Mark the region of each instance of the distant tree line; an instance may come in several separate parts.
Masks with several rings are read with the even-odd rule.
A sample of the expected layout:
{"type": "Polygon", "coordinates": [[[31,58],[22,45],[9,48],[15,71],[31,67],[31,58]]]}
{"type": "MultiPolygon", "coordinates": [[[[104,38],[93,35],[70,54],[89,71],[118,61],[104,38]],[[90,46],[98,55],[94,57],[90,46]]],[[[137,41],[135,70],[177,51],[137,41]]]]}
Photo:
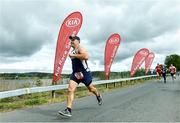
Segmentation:
{"type": "MultiPolygon", "coordinates": [[[[110,79],[116,79],[121,78],[125,78],[129,77],[130,73],[129,71],[125,71],[123,72],[110,72],[110,79]]],[[[92,76],[96,78],[100,78],[98,79],[103,80],[105,79],[105,73],[102,71],[94,71],[93,73],[92,71],[92,76]]]]}
{"type": "MultiPolygon", "coordinates": [[[[130,71],[124,71],[122,72],[110,72],[110,79],[113,79],[126,78],[130,77],[130,71]]],[[[101,79],[99,80],[104,80],[105,78],[105,73],[102,71],[94,71],[96,72],[92,72],[92,76],[101,79]]],[[[137,70],[136,74],[134,75],[135,77],[138,76],[144,76],[145,74],[145,69],[141,68],[142,69],[137,70]]],[[[152,74],[150,72],[147,74],[152,74]]]]}
{"type": "MultiPolygon", "coordinates": [[[[34,72],[30,72],[28,73],[0,73],[0,77],[3,79],[21,79],[25,78],[24,79],[28,78],[32,78],[47,79],[51,79],[53,74],[52,73],[48,73],[34,72]]],[[[62,78],[66,78],[70,76],[67,74],[62,74],[61,76],[62,78]]]]}
{"type": "MultiPolygon", "coordinates": [[[[46,79],[52,79],[52,75],[54,74],[50,73],[47,73],[35,72],[32,72],[28,73],[1,73],[0,76],[1,78],[8,79],[27,79],[31,78],[46,79]]],[[[110,75],[110,79],[112,79],[125,78],[130,77],[130,71],[125,71],[121,72],[111,72],[110,75]]],[[[98,78],[98,80],[103,80],[105,79],[105,75],[104,71],[93,71],[92,74],[93,78],[98,78]]],[[[144,73],[144,69],[140,69],[136,72],[135,76],[140,76],[144,75],[145,71],[144,73]]],[[[70,74],[63,74],[62,73],[61,78],[69,78],[70,76],[70,74]]]]}

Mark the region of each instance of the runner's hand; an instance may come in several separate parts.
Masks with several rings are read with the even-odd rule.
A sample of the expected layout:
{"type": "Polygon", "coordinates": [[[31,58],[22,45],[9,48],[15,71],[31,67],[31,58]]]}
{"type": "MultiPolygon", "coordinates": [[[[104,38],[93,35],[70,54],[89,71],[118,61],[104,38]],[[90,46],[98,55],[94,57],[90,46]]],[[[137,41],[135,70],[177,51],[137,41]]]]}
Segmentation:
{"type": "Polygon", "coordinates": [[[76,57],[74,55],[76,54],[69,54],[69,56],[71,59],[76,57]]]}

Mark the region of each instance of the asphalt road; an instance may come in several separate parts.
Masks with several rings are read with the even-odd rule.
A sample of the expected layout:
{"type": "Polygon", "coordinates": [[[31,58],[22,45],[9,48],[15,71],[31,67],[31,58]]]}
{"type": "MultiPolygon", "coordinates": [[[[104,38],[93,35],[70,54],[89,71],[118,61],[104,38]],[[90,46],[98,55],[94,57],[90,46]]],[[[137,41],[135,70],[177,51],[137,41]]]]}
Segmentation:
{"type": "Polygon", "coordinates": [[[0,115],[0,122],[110,122],[114,121],[125,122],[132,122],[130,121],[139,122],[180,122],[180,75],[173,83],[169,77],[165,85],[162,80],[160,81],[151,81],[147,83],[142,84],[127,88],[112,90],[114,91],[104,93],[102,94],[103,98],[103,106],[98,106],[95,96],[90,96],[78,99],[75,99],[72,115],[74,115],[70,118],[63,117],[58,114],[58,110],[65,108],[65,102],[46,105],[36,107],[28,109],[18,110],[10,112],[2,113],[0,115]]]}

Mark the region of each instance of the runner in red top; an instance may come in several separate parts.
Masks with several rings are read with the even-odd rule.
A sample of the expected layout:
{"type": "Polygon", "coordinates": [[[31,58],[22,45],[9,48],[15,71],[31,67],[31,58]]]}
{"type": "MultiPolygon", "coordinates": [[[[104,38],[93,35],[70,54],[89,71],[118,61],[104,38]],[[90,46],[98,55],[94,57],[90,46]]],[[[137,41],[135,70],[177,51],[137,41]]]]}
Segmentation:
{"type": "Polygon", "coordinates": [[[160,79],[162,71],[160,64],[158,63],[155,69],[157,74],[157,79],[160,79]]]}

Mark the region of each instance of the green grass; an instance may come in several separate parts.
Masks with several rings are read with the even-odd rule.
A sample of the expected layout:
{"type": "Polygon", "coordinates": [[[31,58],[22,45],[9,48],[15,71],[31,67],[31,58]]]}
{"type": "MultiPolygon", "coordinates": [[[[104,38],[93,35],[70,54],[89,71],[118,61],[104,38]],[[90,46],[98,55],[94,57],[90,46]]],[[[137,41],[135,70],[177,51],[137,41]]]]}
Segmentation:
{"type": "MultiPolygon", "coordinates": [[[[65,88],[64,90],[60,90],[56,91],[56,98],[52,98],[51,94],[53,93],[49,92],[37,93],[25,95],[14,97],[2,99],[0,101],[0,112],[13,111],[11,110],[26,108],[35,106],[45,104],[60,102],[66,101],[67,91],[65,88]]],[[[100,85],[96,85],[97,88],[99,92],[104,93],[102,92],[107,92],[116,89],[132,87],[134,85],[140,84],[149,81],[141,80],[137,80],[133,81],[127,81],[122,84],[119,82],[116,83],[114,87],[114,83],[110,84],[109,83],[107,87],[106,84],[100,85]]],[[[92,95],[93,94],[89,92],[86,87],[78,87],[78,88],[75,94],[75,98],[79,98],[84,97],[90,95],[92,95]]],[[[147,80],[149,80],[148,78],[147,80]]]]}
{"type": "Polygon", "coordinates": [[[23,103],[26,105],[32,106],[35,105],[39,105],[49,102],[45,99],[39,98],[35,98],[33,99],[27,100],[23,103]]]}

